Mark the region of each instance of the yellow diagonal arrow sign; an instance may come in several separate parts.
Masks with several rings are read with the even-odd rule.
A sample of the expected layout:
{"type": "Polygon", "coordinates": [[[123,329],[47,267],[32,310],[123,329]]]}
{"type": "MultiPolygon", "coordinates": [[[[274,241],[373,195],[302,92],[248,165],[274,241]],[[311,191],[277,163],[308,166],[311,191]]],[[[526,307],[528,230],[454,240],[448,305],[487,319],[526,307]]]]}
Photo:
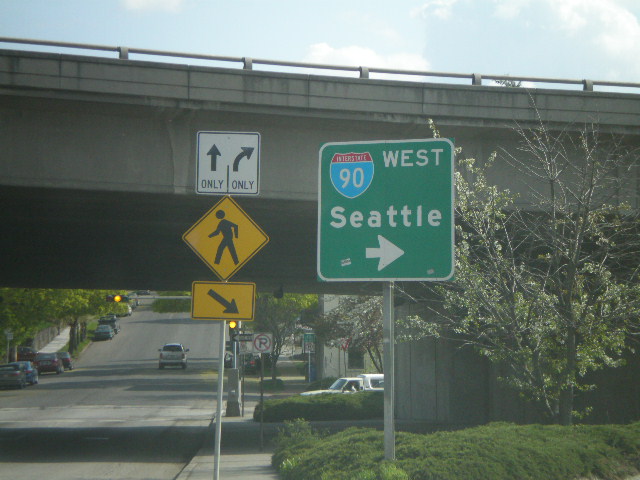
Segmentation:
{"type": "Polygon", "coordinates": [[[254,321],[256,283],[204,282],[197,281],[192,283],[192,318],[198,320],[231,320],[254,321]]]}

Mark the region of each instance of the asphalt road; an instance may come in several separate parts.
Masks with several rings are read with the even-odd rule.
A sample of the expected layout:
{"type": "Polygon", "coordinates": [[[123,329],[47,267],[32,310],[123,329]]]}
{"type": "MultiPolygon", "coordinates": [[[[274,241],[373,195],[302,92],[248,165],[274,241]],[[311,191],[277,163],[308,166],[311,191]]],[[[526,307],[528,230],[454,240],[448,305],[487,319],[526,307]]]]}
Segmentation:
{"type": "Polygon", "coordinates": [[[39,384],[22,390],[0,390],[0,479],[25,479],[44,478],[48,480],[103,479],[173,479],[203,444],[208,426],[215,413],[218,354],[218,322],[191,321],[188,314],[155,314],[142,305],[132,315],[121,319],[122,330],[112,340],[92,343],[76,362],[75,369],[60,375],[42,374],[39,384]],[[158,369],[158,348],[168,342],[180,342],[190,349],[188,369],[172,368],[158,369]]]}

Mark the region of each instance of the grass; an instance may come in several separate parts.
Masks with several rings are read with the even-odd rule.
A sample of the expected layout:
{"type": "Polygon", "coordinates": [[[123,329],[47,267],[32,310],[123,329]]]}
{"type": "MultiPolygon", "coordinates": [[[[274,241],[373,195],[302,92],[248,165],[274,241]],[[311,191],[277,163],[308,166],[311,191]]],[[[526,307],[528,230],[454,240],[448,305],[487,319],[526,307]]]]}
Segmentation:
{"type": "Polygon", "coordinates": [[[288,422],[278,436],[272,462],[284,480],[302,478],[309,480],[374,479],[457,480],[461,479],[482,480],[569,480],[589,477],[605,480],[620,480],[639,473],[640,467],[640,423],[625,425],[576,426],[570,427],[534,425],[521,426],[505,423],[496,423],[457,431],[428,434],[396,432],[396,461],[384,462],[383,432],[372,429],[353,428],[331,435],[315,432],[304,421],[288,422]]]}

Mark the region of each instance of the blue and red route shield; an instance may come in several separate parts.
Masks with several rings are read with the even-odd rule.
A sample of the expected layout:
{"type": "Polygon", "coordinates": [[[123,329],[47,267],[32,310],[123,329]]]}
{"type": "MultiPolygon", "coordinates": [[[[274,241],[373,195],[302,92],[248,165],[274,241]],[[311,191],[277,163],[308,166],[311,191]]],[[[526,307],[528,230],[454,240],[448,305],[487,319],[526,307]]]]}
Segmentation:
{"type": "Polygon", "coordinates": [[[374,163],[370,152],[362,152],[360,153],[337,153],[333,155],[330,166],[330,178],[335,189],[343,196],[352,199],[357,197],[366,191],[372,182],[374,174],[374,163]]]}

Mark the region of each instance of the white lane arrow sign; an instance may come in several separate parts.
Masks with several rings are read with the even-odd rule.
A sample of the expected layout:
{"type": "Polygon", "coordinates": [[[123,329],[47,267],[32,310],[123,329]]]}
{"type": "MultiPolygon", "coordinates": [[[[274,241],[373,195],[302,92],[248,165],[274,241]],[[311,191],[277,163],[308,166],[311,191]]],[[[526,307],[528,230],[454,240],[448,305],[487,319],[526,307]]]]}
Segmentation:
{"type": "Polygon", "coordinates": [[[366,248],[366,258],[379,258],[378,271],[383,269],[405,253],[404,251],[381,235],[378,236],[379,247],[370,248],[366,248]]]}

